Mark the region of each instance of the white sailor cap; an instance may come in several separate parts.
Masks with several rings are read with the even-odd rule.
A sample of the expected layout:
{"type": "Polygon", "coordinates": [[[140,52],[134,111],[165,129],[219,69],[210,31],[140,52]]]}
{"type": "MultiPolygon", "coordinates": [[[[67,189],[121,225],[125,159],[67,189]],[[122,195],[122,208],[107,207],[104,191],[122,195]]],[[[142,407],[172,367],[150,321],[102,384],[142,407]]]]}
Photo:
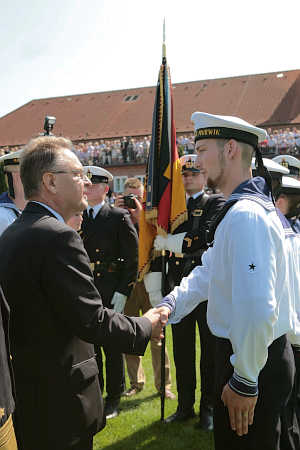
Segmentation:
{"type": "Polygon", "coordinates": [[[273,161],[274,161],[289,169],[290,171],[290,175],[298,177],[300,176],[300,160],[293,156],[289,155],[279,155],[275,157],[274,156],[273,161]]]}
{"type": "Polygon", "coordinates": [[[288,194],[295,194],[300,195],[300,181],[292,177],[284,176],[283,175],[282,180],[280,192],[288,194]]]}
{"type": "MultiPolygon", "coordinates": [[[[278,178],[283,176],[289,174],[289,169],[288,169],[280,164],[279,164],[273,160],[268,158],[263,158],[263,163],[264,167],[266,167],[270,173],[272,178],[278,178]]],[[[255,158],[252,158],[252,162],[251,167],[252,168],[253,176],[255,176],[256,168],[255,162],[255,158]]]]}
{"type": "Polygon", "coordinates": [[[83,167],[85,175],[89,178],[92,184],[105,183],[109,184],[108,183],[113,180],[113,175],[108,171],[98,166],[85,166],[83,167]]]}
{"type": "Polygon", "coordinates": [[[188,154],[190,155],[185,155],[181,157],[180,156],[180,161],[182,168],[182,172],[185,171],[197,172],[198,173],[200,172],[199,168],[196,167],[196,163],[197,155],[195,154],[188,154]]]}
{"type": "Polygon", "coordinates": [[[3,163],[4,167],[4,171],[10,171],[16,169],[16,166],[19,166],[20,162],[20,158],[23,152],[23,148],[19,150],[6,154],[0,157],[0,163],[3,163]]]}
{"type": "Polygon", "coordinates": [[[194,123],[195,133],[195,143],[197,140],[210,138],[217,139],[232,139],[249,144],[256,148],[258,143],[264,141],[267,137],[267,132],[263,129],[254,126],[240,118],[230,116],[214,115],[202,112],[194,112],[191,117],[191,119],[194,123]]]}

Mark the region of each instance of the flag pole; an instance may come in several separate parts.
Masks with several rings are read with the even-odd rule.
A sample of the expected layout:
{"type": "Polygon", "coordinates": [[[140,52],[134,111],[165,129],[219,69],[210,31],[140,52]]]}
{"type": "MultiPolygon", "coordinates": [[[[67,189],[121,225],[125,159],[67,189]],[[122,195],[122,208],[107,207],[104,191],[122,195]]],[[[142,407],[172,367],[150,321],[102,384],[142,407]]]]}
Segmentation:
{"type": "MultiPolygon", "coordinates": [[[[166,329],[164,326],[163,331],[163,337],[161,341],[161,399],[161,421],[164,422],[165,408],[165,358],[166,340],[165,342],[166,336],[166,329]]],[[[164,249],[162,252],[162,284],[161,289],[163,297],[167,294],[166,289],[166,267],[167,259],[166,252],[164,249]]],[[[166,62],[166,55],[165,32],[165,19],[164,17],[163,26],[163,33],[162,56],[162,63],[165,64],[166,62]]]]}
{"type": "Polygon", "coordinates": [[[162,52],[162,59],[164,59],[165,58],[166,60],[166,51],[165,36],[165,19],[164,17],[163,28],[163,37],[162,52]]]}

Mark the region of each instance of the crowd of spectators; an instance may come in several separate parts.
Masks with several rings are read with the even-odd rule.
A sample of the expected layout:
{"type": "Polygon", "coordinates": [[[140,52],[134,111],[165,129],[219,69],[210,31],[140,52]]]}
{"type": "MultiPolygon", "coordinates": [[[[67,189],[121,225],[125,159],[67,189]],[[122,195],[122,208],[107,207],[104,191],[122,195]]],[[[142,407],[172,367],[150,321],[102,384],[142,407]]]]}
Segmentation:
{"type": "Polygon", "coordinates": [[[273,129],[269,128],[267,129],[268,135],[268,139],[261,144],[262,149],[267,153],[282,154],[288,154],[296,156],[300,154],[300,130],[295,127],[292,129],[288,128],[282,129],[273,129]]]}
{"type": "MultiPolygon", "coordinates": [[[[138,164],[146,163],[150,146],[151,136],[146,136],[137,138],[129,137],[124,137],[121,139],[84,142],[74,143],[73,151],[75,152],[83,164],[98,165],[102,166],[107,165],[138,164]]],[[[260,144],[265,155],[290,154],[296,156],[300,156],[300,130],[294,127],[293,129],[288,128],[282,129],[274,129],[268,128],[268,139],[260,144]]],[[[179,156],[194,153],[194,136],[192,132],[187,134],[177,136],[177,145],[179,156]]],[[[0,156],[6,153],[18,150],[21,147],[7,147],[0,149],[0,156]]]]}
{"type": "Polygon", "coordinates": [[[123,139],[111,140],[102,140],[94,142],[80,143],[75,144],[73,149],[83,164],[104,165],[136,163],[146,163],[150,145],[150,137],[146,136],[145,137],[139,138],[124,137],[123,139]]]}

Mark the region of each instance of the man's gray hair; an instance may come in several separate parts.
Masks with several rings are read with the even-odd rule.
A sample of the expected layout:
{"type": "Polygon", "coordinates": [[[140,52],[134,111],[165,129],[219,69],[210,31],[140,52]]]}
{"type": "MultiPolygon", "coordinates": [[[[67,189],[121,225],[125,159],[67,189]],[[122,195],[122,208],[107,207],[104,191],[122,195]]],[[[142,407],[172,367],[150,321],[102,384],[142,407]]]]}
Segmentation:
{"type": "Polygon", "coordinates": [[[20,162],[20,174],[24,189],[25,198],[28,199],[39,193],[43,175],[45,173],[55,169],[58,157],[64,149],[72,150],[72,142],[66,138],[51,136],[40,136],[29,141],[29,142],[25,147],[20,162]]]}

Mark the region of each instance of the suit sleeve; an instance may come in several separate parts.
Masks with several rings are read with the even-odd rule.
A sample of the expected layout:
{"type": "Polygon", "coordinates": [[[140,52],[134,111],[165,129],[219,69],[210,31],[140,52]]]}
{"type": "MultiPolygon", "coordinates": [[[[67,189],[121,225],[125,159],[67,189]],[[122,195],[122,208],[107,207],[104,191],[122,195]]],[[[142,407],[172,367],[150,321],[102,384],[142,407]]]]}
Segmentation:
{"type": "Polygon", "coordinates": [[[205,224],[198,229],[187,232],[184,238],[182,246],[182,253],[190,254],[196,252],[201,249],[203,250],[207,249],[207,234],[210,227],[213,222],[219,213],[221,211],[226,200],[222,195],[212,195],[208,200],[205,208],[203,212],[205,216],[205,224]]]}
{"type": "Polygon", "coordinates": [[[129,214],[125,213],[122,217],[119,224],[118,235],[119,244],[120,252],[120,257],[124,260],[120,276],[120,283],[117,289],[117,291],[127,296],[129,296],[135,283],[137,278],[138,264],[138,236],[135,228],[130,218],[129,214]]]}
{"type": "Polygon", "coordinates": [[[65,327],[69,328],[71,333],[88,342],[98,344],[105,345],[112,350],[117,350],[123,353],[143,355],[150,337],[152,329],[151,322],[145,318],[131,318],[115,312],[104,307],[99,293],[95,286],[89,264],[89,259],[78,234],[70,229],[63,228],[60,232],[55,234],[49,246],[49,253],[42,268],[42,287],[55,315],[64,323],[65,327]]]}

